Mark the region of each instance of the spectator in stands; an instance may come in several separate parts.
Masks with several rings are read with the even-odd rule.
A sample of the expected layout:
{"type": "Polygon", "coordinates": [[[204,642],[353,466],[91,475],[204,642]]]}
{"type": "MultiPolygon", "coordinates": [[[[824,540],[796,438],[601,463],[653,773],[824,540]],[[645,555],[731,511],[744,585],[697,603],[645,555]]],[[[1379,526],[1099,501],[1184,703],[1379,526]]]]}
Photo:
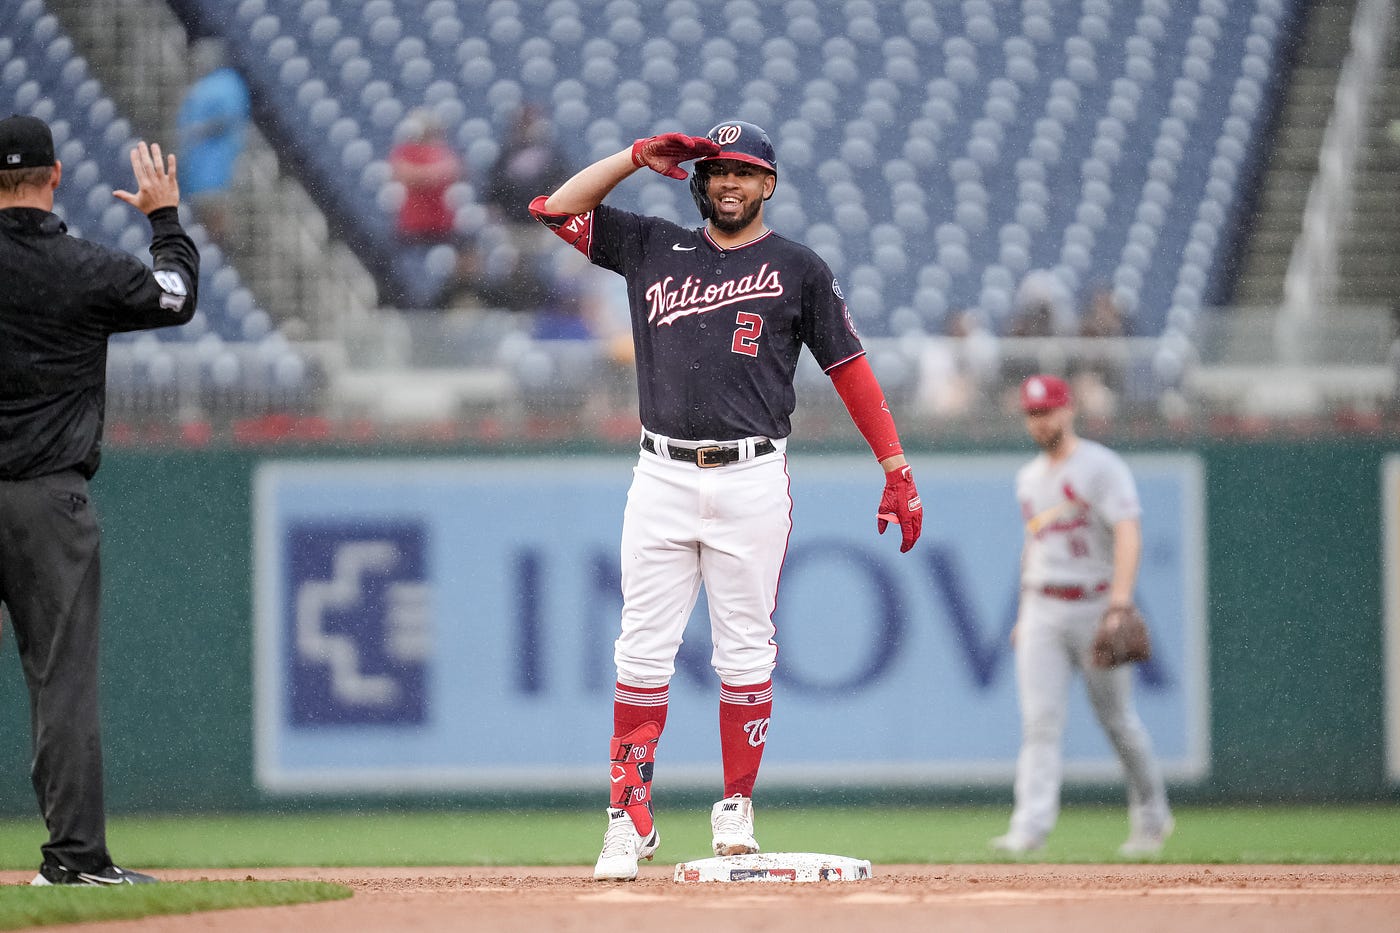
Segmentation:
{"type": "MultiPolygon", "coordinates": [[[[1049,269],[1033,269],[1024,276],[1013,298],[1013,316],[1006,335],[1013,338],[1043,338],[1074,336],[1078,331],[1078,325],[1070,293],[1059,276],[1049,269]]],[[[1003,409],[1011,413],[1019,412],[1019,387],[1026,378],[1043,370],[1045,366],[1036,350],[1007,355],[1001,374],[1003,409]]]]}
{"type": "Polygon", "coordinates": [[[1123,313],[1113,293],[1111,286],[1106,283],[1098,283],[1092,288],[1082,319],[1080,335],[1086,337],[1122,337],[1127,335],[1127,328],[1123,313]]]}
{"type": "MultiPolygon", "coordinates": [[[[1124,388],[1124,358],[1106,348],[1102,353],[1086,354],[1072,361],[1069,372],[1074,394],[1084,415],[1089,418],[1109,418],[1117,411],[1117,401],[1124,388]]],[[[1120,338],[1128,335],[1125,318],[1109,283],[1102,282],[1094,284],[1081,319],[1080,336],[1088,338],[1120,338]]]]}
{"type": "Polygon", "coordinates": [[[415,110],[405,122],[405,138],[391,150],[389,161],[394,179],[404,186],[404,198],[397,218],[397,234],[403,242],[414,244],[455,244],[455,214],[446,197],[448,189],[462,177],[462,163],[448,143],[443,129],[427,111],[415,110]]]}
{"type": "Polygon", "coordinates": [[[501,222],[522,227],[534,234],[541,229],[525,207],[538,191],[553,190],[574,173],[571,164],[555,138],[552,124],[541,110],[532,105],[525,105],[518,112],[490,174],[484,200],[501,222]]]}
{"type": "Polygon", "coordinates": [[[635,353],[625,279],[593,265],[575,249],[562,249],[549,254],[543,266],[546,292],[537,296],[530,312],[529,343],[513,345],[505,356],[517,381],[518,398],[531,420],[531,431],[566,429],[595,431],[611,418],[635,419],[635,353]]]}
{"type": "Polygon", "coordinates": [[[625,281],[591,264],[577,250],[567,249],[552,253],[547,264],[548,295],[544,298],[532,324],[531,333],[535,339],[588,339],[598,341],[607,360],[630,371],[634,361],[634,347],[625,281]]]}
{"type": "Polygon", "coordinates": [[[927,341],[919,359],[920,409],[937,419],[954,419],[968,416],[975,411],[990,374],[994,375],[998,361],[995,337],[990,334],[980,314],[972,309],[959,309],[950,313],[945,320],[944,335],[948,339],[927,341]]]}
{"type": "Polygon", "coordinates": [[[539,312],[552,316],[557,308],[574,306],[580,287],[558,279],[553,258],[559,251],[558,243],[529,213],[526,206],[539,191],[555,189],[573,173],[572,167],[554,136],[553,126],[541,109],[527,104],[517,112],[485,184],[483,202],[491,212],[497,230],[483,239],[474,287],[478,295],[489,305],[525,312],[539,312]]]}
{"type": "Polygon", "coordinates": [[[238,160],[243,151],[250,114],[250,98],[247,86],[237,71],[226,64],[223,44],[219,39],[205,38],[197,41],[191,51],[196,81],[187,92],[178,111],[176,127],[179,148],[182,192],[196,219],[215,243],[226,249],[231,246],[229,228],[231,189],[238,160]]]}
{"type": "Polygon", "coordinates": [[[1077,322],[1068,291],[1059,277],[1049,270],[1035,269],[1027,273],[1018,288],[1013,301],[1014,315],[1008,335],[1014,337],[1044,337],[1073,335],[1077,329],[1077,322]]]}
{"type": "MultiPolygon", "coordinates": [[[[444,287],[440,304],[449,308],[490,308],[534,313],[554,301],[551,291],[556,285],[550,266],[551,253],[539,248],[527,253],[518,246],[516,240],[499,225],[494,225],[469,242],[462,242],[454,273],[444,287]]],[[[562,303],[568,304],[568,294],[559,297],[562,303]]]]}

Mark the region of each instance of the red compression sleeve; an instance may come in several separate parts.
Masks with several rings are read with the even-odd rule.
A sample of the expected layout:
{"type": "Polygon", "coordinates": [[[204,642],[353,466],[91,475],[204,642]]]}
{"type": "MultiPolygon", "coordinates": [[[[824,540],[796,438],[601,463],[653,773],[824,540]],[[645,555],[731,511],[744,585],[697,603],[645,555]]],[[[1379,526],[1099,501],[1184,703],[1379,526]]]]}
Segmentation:
{"type": "Polygon", "coordinates": [[[865,356],[861,355],[839,365],[828,373],[835,387],[857,428],[869,444],[878,462],[903,453],[894,421],[881,388],[865,356]]]}
{"type": "Polygon", "coordinates": [[[549,196],[542,195],[533,199],[528,206],[531,215],[584,255],[591,258],[592,225],[592,211],[579,215],[547,211],[544,206],[549,196]]]}

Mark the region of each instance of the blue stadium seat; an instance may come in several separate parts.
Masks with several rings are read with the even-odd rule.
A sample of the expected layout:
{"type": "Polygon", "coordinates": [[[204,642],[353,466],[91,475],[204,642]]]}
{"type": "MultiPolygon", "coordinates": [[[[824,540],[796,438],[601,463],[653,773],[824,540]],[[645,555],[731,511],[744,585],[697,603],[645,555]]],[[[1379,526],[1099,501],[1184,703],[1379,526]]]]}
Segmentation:
{"type": "MultiPolygon", "coordinates": [[[[0,41],[0,112],[29,113],[47,120],[53,132],[57,156],[65,167],[64,179],[56,194],[55,210],[73,233],[130,252],[149,262],[150,227],[129,207],[111,196],[115,188],[131,188],[129,151],[136,141],[131,126],[89,73],[88,66],[40,0],[0,1],[0,19],[7,19],[6,35],[0,41]]],[[[246,289],[236,288],[237,272],[186,216],[186,225],[201,250],[200,310],[191,325],[135,335],[117,335],[112,339],[133,349],[143,346],[134,365],[120,364],[114,377],[119,385],[155,397],[175,380],[173,357],[151,348],[199,341],[212,332],[223,333],[236,340],[241,315],[251,310],[265,316],[246,289]]],[[[261,0],[243,0],[249,16],[255,19],[254,6],[261,0]]],[[[280,36],[268,29],[268,46],[280,36]]],[[[114,359],[129,360],[128,354],[116,353],[114,359]]]]}
{"type": "MultiPolygon", "coordinates": [[[[363,171],[385,156],[395,118],[417,106],[434,106],[476,180],[491,167],[513,110],[526,100],[544,105],[582,163],[617,150],[635,136],[674,128],[696,133],[729,114],[763,123],[775,137],[783,178],[769,218],[820,249],[847,279],[856,267],[878,269],[881,277],[852,288],[852,309],[870,335],[896,332],[884,311],[904,308],[905,323],[939,331],[938,314],[990,300],[989,319],[1004,327],[1006,281],[1039,266],[1053,268],[1071,289],[1111,280],[1130,301],[1134,332],[1151,335],[1192,314],[1222,287],[1242,185],[1253,179],[1278,64],[1277,46],[1300,7],[1299,0],[1112,3],[1108,0],[995,2],[735,0],[724,3],[549,0],[495,0],[481,8],[456,0],[372,1],[346,9],[322,0],[244,0],[231,8],[214,0],[177,0],[225,30],[253,83],[296,77],[304,95],[267,94],[284,113],[270,114],[286,144],[300,151],[330,212],[359,232],[358,246],[385,259],[376,268],[405,270],[389,292],[407,297],[432,292],[434,267],[392,239],[392,198],[368,191],[383,173],[363,171]],[[833,159],[852,171],[850,177],[830,178],[833,159]],[[858,310],[857,298],[882,311],[858,310]],[[962,237],[938,236],[950,226],[962,237]]],[[[684,196],[663,197],[650,185],[628,185],[615,192],[616,204],[689,214],[684,196]]],[[[480,217],[472,202],[455,207],[463,218],[480,217]]],[[[27,78],[0,70],[0,87],[27,78]]],[[[28,23],[43,16],[26,2],[28,23]]]]}

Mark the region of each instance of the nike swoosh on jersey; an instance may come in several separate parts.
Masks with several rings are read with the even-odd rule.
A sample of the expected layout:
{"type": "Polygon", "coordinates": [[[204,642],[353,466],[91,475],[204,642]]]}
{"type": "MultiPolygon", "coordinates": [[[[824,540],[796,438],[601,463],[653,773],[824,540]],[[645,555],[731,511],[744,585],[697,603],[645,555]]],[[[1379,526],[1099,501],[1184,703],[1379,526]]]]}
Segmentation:
{"type": "Polygon", "coordinates": [[[698,247],[692,246],[683,246],[679,244],[673,244],[672,249],[675,251],[691,251],[696,249],[698,247]]]}

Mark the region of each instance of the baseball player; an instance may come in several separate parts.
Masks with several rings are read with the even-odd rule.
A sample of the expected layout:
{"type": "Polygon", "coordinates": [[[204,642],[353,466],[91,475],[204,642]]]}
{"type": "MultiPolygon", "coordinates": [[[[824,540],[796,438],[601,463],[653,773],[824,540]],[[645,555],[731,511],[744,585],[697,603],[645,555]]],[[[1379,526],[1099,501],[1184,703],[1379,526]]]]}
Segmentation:
{"type": "Polygon", "coordinates": [[[1019,615],[1012,635],[1022,724],[1022,745],[1017,764],[1010,832],[991,840],[994,849],[1017,855],[1038,851],[1055,824],[1059,811],[1062,767],[1061,744],[1071,679],[1076,670],[1082,673],[1093,710],[1125,768],[1128,788],[1130,835],[1119,851],[1124,856],[1157,855],[1174,825],[1149,737],[1131,702],[1131,666],[1095,667],[1089,657],[1100,620],[1111,607],[1132,607],[1141,548],[1140,509],[1135,482],[1124,460],[1103,445],[1075,435],[1072,397],[1066,381],[1051,375],[1032,375],[1021,384],[1020,401],[1028,432],[1042,452],[1017,472],[1016,493],[1025,527],[1019,615]]]}
{"type": "Polygon", "coordinates": [[[751,799],[769,727],[776,648],[771,618],[792,521],[785,448],[796,398],[792,379],[804,344],[829,376],[886,474],[876,528],[899,523],[902,552],[911,549],[921,533],[922,508],[895,426],[831,270],[815,253],[767,228],[762,209],[778,183],[776,154],[767,134],[754,124],[728,120],[700,138],[674,132],[644,139],[581,170],[552,194],[530,203],[533,215],[596,264],[625,276],[629,296],[643,433],[624,515],[621,545],[623,610],[617,642],[609,822],[594,878],[631,881],[660,844],[652,813],[651,785],[657,745],[665,725],[674,658],[703,581],[711,618],[712,664],[720,679],[719,714],[724,793],[712,810],[713,851],[719,856],[758,852],[751,799]],[[682,181],[688,175],[680,164],[696,159],[690,190],[705,225],[694,229],[602,204],[611,189],[642,167],[682,181]]]}

